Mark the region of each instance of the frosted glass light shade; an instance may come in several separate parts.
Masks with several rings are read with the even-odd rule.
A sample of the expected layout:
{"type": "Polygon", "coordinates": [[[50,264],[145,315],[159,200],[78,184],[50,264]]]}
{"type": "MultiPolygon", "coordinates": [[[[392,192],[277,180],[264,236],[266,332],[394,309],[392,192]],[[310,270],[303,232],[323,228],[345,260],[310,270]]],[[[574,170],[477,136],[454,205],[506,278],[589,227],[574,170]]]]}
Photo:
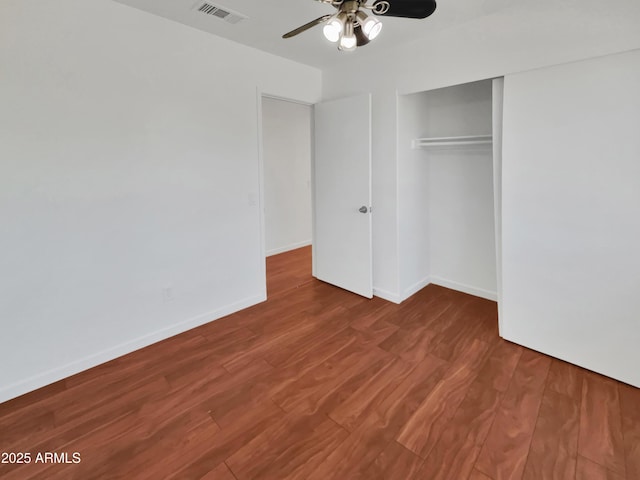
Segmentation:
{"type": "Polygon", "coordinates": [[[382,28],[382,23],[378,20],[372,17],[368,17],[362,24],[362,29],[365,35],[371,40],[372,40],[378,36],[382,28]]]}
{"type": "Polygon", "coordinates": [[[357,46],[357,42],[356,38],[354,34],[350,34],[352,35],[344,35],[340,38],[340,42],[339,46],[340,50],[346,51],[350,51],[355,50],[356,46],[357,46]]]}
{"type": "Polygon", "coordinates": [[[325,25],[323,29],[323,33],[325,37],[329,41],[334,43],[338,41],[340,37],[340,31],[336,29],[331,25],[325,25]]]}
{"type": "Polygon", "coordinates": [[[323,33],[326,38],[330,41],[335,43],[339,41],[343,28],[342,22],[338,18],[334,18],[327,22],[323,28],[323,33]]]}

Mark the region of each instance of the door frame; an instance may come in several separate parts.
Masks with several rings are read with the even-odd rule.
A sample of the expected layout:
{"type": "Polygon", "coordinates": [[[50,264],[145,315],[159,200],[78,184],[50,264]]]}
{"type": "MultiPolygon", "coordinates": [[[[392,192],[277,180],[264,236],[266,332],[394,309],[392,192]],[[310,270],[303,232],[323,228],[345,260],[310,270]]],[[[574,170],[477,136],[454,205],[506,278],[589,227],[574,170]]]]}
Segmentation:
{"type": "MultiPolygon", "coordinates": [[[[263,279],[263,291],[264,299],[267,299],[266,268],[266,237],[264,193],[265,188],[264,169],[263,119],[262,99],[266,98],[293,103],[310,107],[311,112],[310,119],[310,137],[311,141],[310,176],[311,214],[311,224],[312,228],[311,237],[311,242],[312,250],[315,243],[315,237],[316,233],[315,222],[315,153],[314,104],[308,102],[269,93],[258,88],[256,90],[256,98],[258,150],[259,181],[258,186],[258,205],[260,237],[260,254],[261,258],[260,267],[261,271],[260,274],[263,279]]],[[[315,256],[312,255],[312,276],[315,276],[315,256]]]]}

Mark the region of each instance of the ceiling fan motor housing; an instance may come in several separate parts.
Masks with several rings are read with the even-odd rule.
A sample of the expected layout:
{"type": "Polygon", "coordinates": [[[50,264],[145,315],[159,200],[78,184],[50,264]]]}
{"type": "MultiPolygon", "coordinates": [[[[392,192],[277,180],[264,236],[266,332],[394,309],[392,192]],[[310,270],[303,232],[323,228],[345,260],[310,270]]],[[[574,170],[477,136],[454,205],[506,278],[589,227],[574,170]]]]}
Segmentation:
{"type": "Polygon", "coordinates": [[[347,0],[342,3],[339,8],[342,12],[352,15],[354,15],[359,9],[361,5],[367,1],[353,0],[347,0]]]}

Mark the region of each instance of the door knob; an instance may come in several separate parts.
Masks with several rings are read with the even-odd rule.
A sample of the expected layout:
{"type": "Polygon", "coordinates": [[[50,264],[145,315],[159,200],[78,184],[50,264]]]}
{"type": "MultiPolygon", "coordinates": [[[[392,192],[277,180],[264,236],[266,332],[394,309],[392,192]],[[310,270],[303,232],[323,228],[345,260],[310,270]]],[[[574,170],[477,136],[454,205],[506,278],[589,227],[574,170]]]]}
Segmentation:
{"type": "Polygon", "coordinates": [[[363,206],[359,208],[359,212],[364,214],[368,213],[369,209],[365,206],[363,206]]]}

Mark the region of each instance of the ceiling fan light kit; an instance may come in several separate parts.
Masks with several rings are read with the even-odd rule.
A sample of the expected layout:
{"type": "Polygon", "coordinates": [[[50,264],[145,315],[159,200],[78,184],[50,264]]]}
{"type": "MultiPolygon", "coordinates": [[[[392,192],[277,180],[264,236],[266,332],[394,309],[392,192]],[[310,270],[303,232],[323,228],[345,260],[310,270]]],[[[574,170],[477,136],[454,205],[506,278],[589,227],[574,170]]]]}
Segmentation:
{"type": "Polygon", "coordinates": [[[345,22],[343,30],[340,36],[338,47],[340,51],[350,51],[354,50],[357,46],[357,42],[356,37],[354,31],[354,23],[351,19],[347,19],[347,21],[345,22]]]}
{"type": "Polygon", "coordinates": [[[330,41],[335,43],[339,41],[343,31],[344,27],[344,21],[346,16],[343,17],[344,14],[340,13],[328,20],[323,29],[324,36],[330,41]]]}
{"type": "Polygon", "coordinates": [[[364,33],[369,40],[373,40],[378,36],[382,29],[382,23],[378,20],[372,17],[368,16],[361,11],[359,11],[357,15],[360,24],[364,33]]]}
{"type": "Polygon", "coordinates": [[[283,38],[290,38],[324,22],[323,33],[326,39],[333,43],[337,43],[339,51],[352,51],[359,47],[367,44],[378,36],[382,29],[382,23],[377,19],[366,14],[363,10],[369,10],[377,16],[387,16],[420,19],[430,16],[436,9],[436,0],[374,0],[372,4],[367,4],[368,0],[315,0],[333,6],[339,11],[332,15],[325,15],[283,35],[283,38]]]}

